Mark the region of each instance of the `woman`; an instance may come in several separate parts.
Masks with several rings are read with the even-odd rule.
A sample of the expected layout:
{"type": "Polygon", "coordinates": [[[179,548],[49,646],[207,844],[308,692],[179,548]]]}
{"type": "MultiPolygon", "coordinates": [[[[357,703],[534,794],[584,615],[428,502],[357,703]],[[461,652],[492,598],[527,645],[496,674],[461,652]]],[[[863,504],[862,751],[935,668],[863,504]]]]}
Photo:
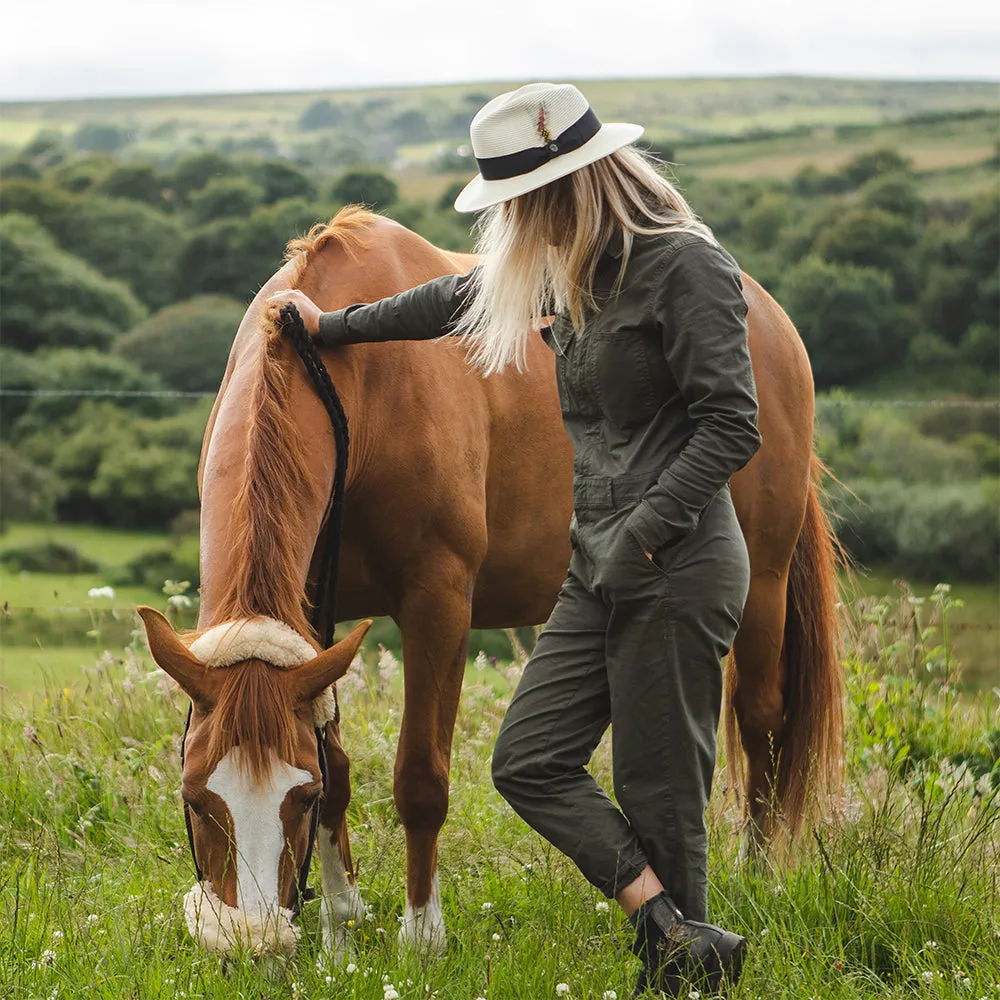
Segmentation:
{"type": "Polygon", "coordinates": [[[538,329],[554,352],[562,414],[576,455],[569,572],[504,719],[494,752],[493,775],[497,789],[529,824],[577,863],[585,877],[624,908],[637,932],[634,949],[644,962],[636,992],[651,986],[675,996],[691,981],[720,993],[740,975],[746,939],[706,923],[707,841],[704,813],[710,793],[721,698],[721,661],[736,634],[749,586],[749,555],[730,499],[729,480],[761,445],[739,268],[647,156],[631,145],[643,131],[638,125],[600,123],[579,91],[570,85],[534,84],[496,98],[471,123],[472,144],[480,171],[455,200],[458,211],[483,211],[478,265],[466,276],[448,275],[372,304],[323,313],[300,291],[282,292],[268,301],[272,311],[293,302],[311,333],[327,345],[455,335],[465,339],[472,361],[486,374],[523,363],[529,330],[538,329]],[[616,807],[584,767],[611,722],[616,807]]]}

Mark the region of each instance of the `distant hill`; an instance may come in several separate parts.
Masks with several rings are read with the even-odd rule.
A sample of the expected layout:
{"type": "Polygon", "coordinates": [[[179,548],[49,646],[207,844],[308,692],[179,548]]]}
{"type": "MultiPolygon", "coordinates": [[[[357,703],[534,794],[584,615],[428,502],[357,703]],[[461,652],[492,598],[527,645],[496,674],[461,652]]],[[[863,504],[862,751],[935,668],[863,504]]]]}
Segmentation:
{"type": "MultiPolygon", "coordinates": [[[[912,159],[925,187],[944,194],[968,194],[996,178],[998,94],[995,82],[886,81],[798,77],[577,81],[603,119],[635,121],[646,125],[646,140],[676,163],[679,178],[789,178],[810,162],[825,170],[838,167],[859,152],[879,146],[895,146],[912,159]]],[[[80,149],[101,151],[101,142],[120,160],[151,160],[166,164],[196,150],[217,149],[227,154],[286,158],[326,173],[368,163],[392,171],[408,196],[436,198],[456,180],[474,171],[467,144],[469,123],[476,110],[491,97],[518,84],[505,82],[389,89],[4,103],[0,105],[0,156],[7,157],[46,129],[74,139],[80,149]]]]}

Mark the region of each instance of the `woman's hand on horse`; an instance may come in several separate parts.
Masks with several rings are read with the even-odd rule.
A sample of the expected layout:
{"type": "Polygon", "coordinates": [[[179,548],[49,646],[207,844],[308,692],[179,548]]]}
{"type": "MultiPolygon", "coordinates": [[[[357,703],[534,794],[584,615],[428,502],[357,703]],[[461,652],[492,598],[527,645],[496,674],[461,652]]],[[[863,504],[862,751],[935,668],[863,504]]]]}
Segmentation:
{"type": "Polygon", "coordinates": [[[296,307],[306,329],[308,333],[314,336],[319,333],[319,320],[322,310],[306,295],[298,289],[291,289],[274,294],[266,300],[265,309],[267,317],[273,321],[278,323],[280,310],[285,306],[290,304],[296,307]]]}

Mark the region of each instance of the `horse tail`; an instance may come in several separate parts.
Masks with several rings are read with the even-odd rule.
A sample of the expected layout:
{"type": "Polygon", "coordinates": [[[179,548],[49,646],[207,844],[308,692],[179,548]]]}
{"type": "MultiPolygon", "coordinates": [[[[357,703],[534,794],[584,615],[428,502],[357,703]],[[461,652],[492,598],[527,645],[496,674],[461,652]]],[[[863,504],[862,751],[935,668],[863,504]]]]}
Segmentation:
{"type": "MultiPolygon", "coordinates": [[[[822,479],[829,471],[814,453],[804,519],[792,556],[786,588],[786,607],[782,652],[786,667],[786,685],[784,693],[784,728],[779,749],[773,793],[792,837],[801,829],[810,805],[841,788],[843,761],[843,707],[844,681],[841,663],[841,622],[837,586],[837,571],[849,561],[836,536],[823,505],[822,479]]],[[[744,763],[736,716],[732,709],[736,678],[735,654],[731,653],[726,674],[725,744],[731,775],[739,780],[744,763]]]]}

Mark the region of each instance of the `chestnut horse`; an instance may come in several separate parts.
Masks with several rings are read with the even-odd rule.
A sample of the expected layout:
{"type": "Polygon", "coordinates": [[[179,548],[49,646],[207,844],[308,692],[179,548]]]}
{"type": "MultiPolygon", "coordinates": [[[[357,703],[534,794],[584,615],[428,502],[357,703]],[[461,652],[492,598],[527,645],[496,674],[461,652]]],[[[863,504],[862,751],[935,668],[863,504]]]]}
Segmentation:
{"type": "MultiPolygon", "coordinates": [[[[573,463],[557,397],[553,356],[536,333],[530,339],[527,370],[484,378],[469,367],[463,347],[447,339],[325,348],[322,354],[350,421],[350,449],[337,606],[340,620],[389,614],[402,633],[405,699],[394,773],[394,798],[407,838],[407,903],[399,941],[439,950],[446,942],[437,875],[437,840],[448,810],[450,756],[470,630],[544,623],[569,566],[573,463]]],[[[199,629],[257,619],[311,638],[303,595],[318,569],[317,543],[326,514],[336,460],[329,419],[293,351],[264,315],[264,299],[280,290],[298,286],[325,310],[377,299],[445,273],[464,273],[475,258],[438,249],[400,225],[352,206],[289,245],[286,263],[257,294],[241,323],[205,437],[200,471],[202,596],[199,629]]],[[[750,593],[727,673],[727,690],[743,751],[730,724],[728,759],[733,767],[745,752],[745,806],[753,840],[767,839],[781,820],[794,832],[813,793],[836,786],[842,739],[842,684],[837,645],[835,544],[819,501],[819,463],[812,453],[814,386],[804,346],[788,317],[759,285],[745,275],[750,350],[760,401],[761,449],[732,482],[733,499],[750,552],[750,593]]],[[[324,948],[340,952],[347,941],[346,927],[363,913],[354,879],[345,818],[350,792],[348,764],[334,720],[327,723],[328,788],[322,802],[317,847],[322,867],[324,948]]],[[[194,830],[205,844],[204,877],[223,904],[240,904],[225,876],[227,831],[240,855],[258,850],[241,844],[239,824],[226,818],[209,828],[194,830]]],[[[248,699],[225,706],[261,714],[240,723],[244,738],[267,746],[270,714],[303,710],[283,696],[279,708],[248,699]]],[[[272,691],[295,676],[254,660],[225,667],[241,682],[272,691]]],[[[196,752],[202,730],[237,725],[221,718],[223,703],[201,696],[186,741],[196,752]]],[[[205,789],[218,754],[187,753],[184,788],[205,789]]],[[[297,829],[281,783],[262,798],[281,805],[286,843],[301,842],[301,808],[297,829]]],[[[299,857],[281,857],[286,876],[271,902],[288,908],[299,857]]],[[[295,766],[292,751],[273,749],[274,766],[295,766]]]]}

